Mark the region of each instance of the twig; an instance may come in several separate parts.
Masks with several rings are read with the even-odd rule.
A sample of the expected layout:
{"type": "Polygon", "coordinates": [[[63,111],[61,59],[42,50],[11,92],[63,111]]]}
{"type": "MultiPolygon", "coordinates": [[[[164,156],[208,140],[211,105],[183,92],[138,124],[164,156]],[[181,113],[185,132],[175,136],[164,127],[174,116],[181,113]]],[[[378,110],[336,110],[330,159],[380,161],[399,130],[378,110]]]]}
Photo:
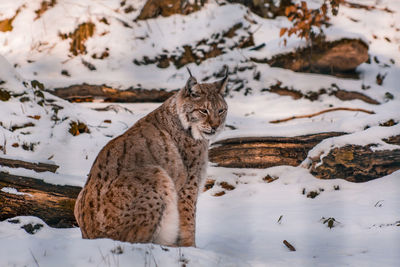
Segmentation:
{"type": "Polygon", "coordinates": [[[373,111],[363,109],[359,108],[353,108],[337,107],[339,108],[334,108],[323,110],[319,112],[305,115],[301,115],[289,117],[288,118],[270,121],[270,123],[280,123],[285,122],[291,120],[303,118],[309,118],[320,115],[324,113],[326,113],[336,111],[349,111],[362,112],[370,114],[375,114],[375,112],[373,111]]]}
{"type": "Polygon", "coordinates": [[[154,255],[152,252],[153,246],[149,247],[151,248],[148,247],[149,251],[149,254],[152,258],[154,262],[155,266],[156,267],[158,267],[158,265],[154,255]]]}
{"type": "Polygon", "coordinates": [[[3,134],[4,138],[3,149],[3,154],[6,155],[7,154],[6,151],[7,140],[5,134],[3,134]]]}
{"type": "Polygon", "coordinates": [[[285,244],[287,248],[288,247],[290,251],[296,251],[296,250],[293,245],[291,245],[288,241],[284,240],[283,242],[284,246],[285,244]]]}
{"type": "Polygon", "coordinates": [[[31,254],[33,258],[35,263],[36,263],[37,267],[41,267],[40,266],[32,251],[33,250],[29,249],[30,253],[31,254]]]}

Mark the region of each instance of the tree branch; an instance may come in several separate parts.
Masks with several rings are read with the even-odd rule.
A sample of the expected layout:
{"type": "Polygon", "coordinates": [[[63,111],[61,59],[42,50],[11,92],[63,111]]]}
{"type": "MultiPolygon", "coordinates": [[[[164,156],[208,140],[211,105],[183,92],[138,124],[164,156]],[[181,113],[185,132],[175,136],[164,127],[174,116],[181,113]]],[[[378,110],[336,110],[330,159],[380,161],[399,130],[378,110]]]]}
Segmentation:
{"type": "Polygon", "coordinates": [[[362,112],[370,114],[375,114],[375,112],[359,108],[354,108],[336,107],[338,108],[334,108],[323,110],[319,112],[305,115],[301,115],[289,117],[288,118],[270,121],[270,123],[280,123],[296,119],[305,118],[310,118],[326,113],[336,111],[347,111],[362,112]]]}

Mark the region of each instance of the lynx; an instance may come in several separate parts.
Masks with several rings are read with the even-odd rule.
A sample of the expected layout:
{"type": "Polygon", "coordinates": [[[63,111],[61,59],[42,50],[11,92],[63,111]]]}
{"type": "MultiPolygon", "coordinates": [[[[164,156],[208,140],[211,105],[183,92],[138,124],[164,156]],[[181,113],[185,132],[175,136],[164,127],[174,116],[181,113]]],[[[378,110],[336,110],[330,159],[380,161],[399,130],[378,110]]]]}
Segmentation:
{"type": "Polygon", "coordinates": [[[149,242],[172,246],[195,246],[195,218],[197,197],[202,187],[208,160],[208,148],[210,140],[223,129],[227,113],[227,105],[223,97],[227,80],[227,72],[222,80],[212,83],[198,83],[188,69],[190,76],[184,87],[168,99],[158,108],[144,117],[122,135],[110,141],[99,153],[91,169],[86,183],[76,201],[74,214],[81,229],[83,238],[107,238],[135,243],[145,243],[149,242]]]}

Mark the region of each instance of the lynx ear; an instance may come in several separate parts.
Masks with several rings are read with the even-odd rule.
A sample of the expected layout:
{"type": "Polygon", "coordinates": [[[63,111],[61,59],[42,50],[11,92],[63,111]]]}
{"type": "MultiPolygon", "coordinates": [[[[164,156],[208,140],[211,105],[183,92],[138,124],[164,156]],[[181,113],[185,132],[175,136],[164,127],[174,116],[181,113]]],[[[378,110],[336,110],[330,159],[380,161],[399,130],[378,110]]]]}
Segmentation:
{"type": "Polygon", "coordinates": [[[218,91],[221,95],[224,95],[226,89],[226,85],[228,80],[227,77],[228,79],[228,67],[225,67],[225,75],[221,80],[214,83],[214,84],[216,87],[218,91]]]}
{"type": "Polygon", "coordinates": [[[188,71],[190,76],[186,83],[185,88],[186,93],[189,95],[195,94],[195,91],[194,93],[193,88],[197,83],[197,81],[195,77],[193,77],[189,68],[187,68],[188,71]]]}

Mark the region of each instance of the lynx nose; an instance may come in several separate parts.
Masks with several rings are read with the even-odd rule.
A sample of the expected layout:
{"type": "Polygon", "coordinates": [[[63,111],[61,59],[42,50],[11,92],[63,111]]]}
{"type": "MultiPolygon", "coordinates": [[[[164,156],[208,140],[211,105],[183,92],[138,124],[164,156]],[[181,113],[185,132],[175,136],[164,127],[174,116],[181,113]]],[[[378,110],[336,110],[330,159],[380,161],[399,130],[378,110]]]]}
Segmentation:
{"type": "Polygon", "coordinates": [[[215,134],[217,129],[217,127],[211,127],[210,135],[211,134],[215,134]]]}

